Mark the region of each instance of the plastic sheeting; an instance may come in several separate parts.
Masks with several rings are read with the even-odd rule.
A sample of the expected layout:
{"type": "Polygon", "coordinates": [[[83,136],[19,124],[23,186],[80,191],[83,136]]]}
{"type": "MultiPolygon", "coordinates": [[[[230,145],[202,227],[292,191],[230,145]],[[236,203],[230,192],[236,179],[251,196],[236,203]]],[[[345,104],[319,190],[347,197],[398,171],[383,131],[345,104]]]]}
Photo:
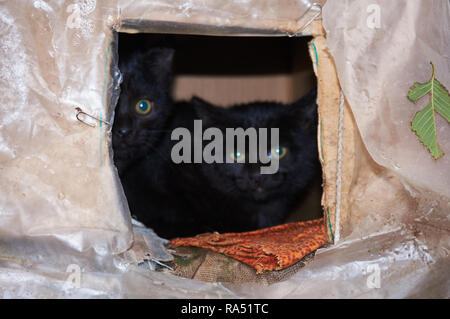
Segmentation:
{"type": "Polygon", "coordinates": [[[390,232],[342,242],[337,246],[319,250],[313,260],[288,280],[271,285],[251,284],[240,285],[220,283],[208,283],[186,279],[162,272],[155,272],[135,265],[130,257],[124,258],[120,256],[100,256],[90,253],[78,253],[67,250],[64,246],[32,241],[15,241],[11,246],[9,251],[14,257],[6,258],[4,244],[2,248],[0,267],[0,296],[7,298],[19,297],[62,298],[395,298],[418,297],[445,297],[449,295],[448,279],[450,274],[448,260],[438,257],[435,253],[444,254],[448,252],[449,235],[443,236],[437,240],[433,233],[434,228],[423,225],[414,229],[400,228],[390,232]]]}
{"type": "Polygon", "coordinates": [[[0,228],[0,237],[51,237],[64,241],[71,247],[79,251],[93,249],[101,255],[124,251],[130,247],[132,239],[130,218],[117,186],[117,175],[111,168],[111,161],[106,142],[105,126],[92,128],[76,120],[76,105],[91,114],[104,118],[107,87],[105,70],[108,40],[106,34],[101,31],[100,9],[95,11],[86,7],[81,16],[91,26],[89,31],[73,28],[73,22],[66,12],[75,12],[69,3],[58,2],[31,1],[27,2],[3,2],[0,6],[0,85],[1,89],[0,104],[0,228]],[[99,46],[86,45],[93,42],[99,46]]]}
{"type": "Polygon", "coordinates": [[[139,2],[131,0],[120,0],[119,4],[120,20],[120,30],[128,32],[140,32],[147,31],[151,32],[170,33],[221,35],[262,35],[266,36],[277,35],[296,35],[308,33],[310,22],[321,13],[320,6],[325,0],[314,1],[304,0],[292,1],[284,1],[281,6],[278,1],[270,0],[244,0],[234,1],[210,0],[206,2],[202,0],[182,0],[139,2]]]}
{"type": "Polygon", "coordinates": [[[262,22],[268,33],[277,29],[276,21],[288,21],[296,25],[293,32],[298,30],[313,11],[309,3],[292,1],[288,6],[277,6],[275,1],[241,1],[234,3],[223,1],[212,1],[206,6],[203,1],[153,1],[149,2],[123,1],[37,1],[2,3],[0,7],[0,45],[1,49],[0,74],[1,102],[0,117],[0,229],[3,236],[54,237],[65,241],[74,248],[83,252],[92,248],[101,254],[118,253],[128,250],[133,240],[128,209],[111,157],[109,124],[113,119],[113,107],[117,99],[120,74],[117,68],[113,29],[123,26],[122,21],[133,21],[138,24],[144,21],[157,21],[163,31],[166,19],[178,23],[197,25],[203,23],[225,27],[239,24],[244,15],[247,24],[262,22]],[[96,127],[91,127],[76,120],[76,107],[106,123],[84,118],[96,127]],[[208,18],[205,22],[200,17],[208,18]]]}
{"type": "Polygon", "coordinates": [[[324,24],[327,34],[327,45],[335,60],[339,80],[345,96],[351,107],[364,143],[373,159],[379,164],[393,171],[411,186],[436,193],[450,199],[450,131],[447,120],[440,116],[436,117],[438,143],[447,155],[435,161],[411,129],[410,124],[415,114],[429,104],[429,98],[424,98],[415,104],[407,98],[408,91],[414,82],[428,82],[432,73],[431,60],[436,65],[436,78],[449,89],[450,83],[450,26],[449,15],[450,5],[448,1],[426,1],[414,0],[389,3],[387,1],[329,2],[323,11],[324,24]],[[344,19],[335,12],[343,12],[344,19]],[[354,15],[357,11],[362,14],[354,15]]]}
{"type": "MultiPolygon", "coordinates": [[[[130,32],[142,24],[148,31],[153,26],[148,20],[164,25],[159,32],[177,26],[182,34],[186,23],[194,26],[185,30],[211,30],[211,34],[226,33],[232,28],[239,34],[252,32],[293,34],[302,29],[310,3],[306,1],[289,1],[281,7],[278,1],[212,1],[205,5],[203,1],[50,1],[36,0],[25,3],[8,1],[0,3],[0,170],[0,296],[5,297],[160,297],[194,298],[251,297],[296,298],[309,297],[449,297],[449,231],[448,156],[434,163],[407,126],[419,106],[409,103],[405,97],[410,84],[430,78],[429,59],[435,63],[439,80],[448,88],[448,3],[444,1],[380,1],[381,25],[377,30],[367,29],[367,3],[330,1],[322,8],[327,37],[344,93],[353,112],[365,146],[375,161],[384,166],[385,176],[364,174],[362,166],[359,176],[365,183],[356,185],[351,195],[352,231],[335,246],[319,250],[313,261],[288,280],[270,286],[215,284],[185,279],[144,267],[145,251],[160,246],[147,243],[152,234],[132,225],[116,172],[112,164],[109,143],[110,126],[105,122],[95,122],[93,128],[76,120],[75,106],[103,121],[111,122],[118,89],[119,74],[114,63],[113,28],[130,32]],[[374,204],[384,201],[384,190],[377,190],[377,186],[388,186],[400,194],[405,187],[394,180],[399,176],[411,192],[407,197],[390,198],[387,205],[374,204]],[[377,214],[396,216],[387,222],[377,214]]],[[[448,124],[441,122],[438,137],[444,152],[449,153],[448,124]]],[[[151,257],[157,260],[167,258],[163,251],[151,257]]]]}

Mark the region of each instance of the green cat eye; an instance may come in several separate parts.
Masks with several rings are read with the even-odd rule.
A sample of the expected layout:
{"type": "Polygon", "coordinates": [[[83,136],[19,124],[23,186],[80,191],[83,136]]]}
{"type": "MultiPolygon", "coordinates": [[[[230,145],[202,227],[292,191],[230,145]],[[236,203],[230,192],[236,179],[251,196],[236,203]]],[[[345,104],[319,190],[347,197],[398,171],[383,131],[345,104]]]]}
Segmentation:
{"type": "Polygon", "coordinates": [[[268,155],[270,156],[268,157],[272,157],[280,159],[284,157],[285,156],[287,152],[287,148],[282,146],[280,146],[276,148],[272,148],[268,155]]]}
{"type": "Polygon", "coordinates": [[[237,151],[235,151],[231,153],[230,156],[234,162],[236,162],[241,163],[245,161],[245,154],[241,152],[237,151]]]}
{"type": "Polygon", "coordinates": [[[136,110],[138,114],[144,115],[148,114],[151,110],[151,103],[150,101],[146,99],[141,99],[143,100],[139,100],[136,104],[136,110]]]}

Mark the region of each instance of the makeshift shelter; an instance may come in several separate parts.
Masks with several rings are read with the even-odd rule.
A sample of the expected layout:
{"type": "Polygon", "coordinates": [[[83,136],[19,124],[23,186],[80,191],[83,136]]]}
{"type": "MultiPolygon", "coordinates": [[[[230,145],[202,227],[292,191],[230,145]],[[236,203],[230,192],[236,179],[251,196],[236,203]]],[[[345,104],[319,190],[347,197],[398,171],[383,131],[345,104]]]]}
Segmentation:
{"type": "Polygon", "coordinates": [[[0,296],[5,297],[111,297],[188,298],[255,297],[290,298],[313,297],[449,297],[450,127],[443,117],[435,117],[439,144],[445,155],[435,161],[410,127],[413,116],[427,104],[426,98],[414,104],[406,97],[413,82],[427,82],[431,74],[430,60],[435,64],[435,75],[445,87],[450,88],[449,1],[316,1],[259,1],[193,0],[137,1],[117,0],[38,1],[11,1],[0,5],[0,296]],[[111,131],[120,78],[117,62],[116,32],[136,32],[249,36],[314,36],[308,47],[318,82],[319,129],[318,138],[324,180],[322,203],[329,244],[316,252],[314,258],[287,279],[255,283],[208,282],[183,278],[154,268],[172,257],[152,231],[132,223],[117,173],[112,162],[111,131]]]}

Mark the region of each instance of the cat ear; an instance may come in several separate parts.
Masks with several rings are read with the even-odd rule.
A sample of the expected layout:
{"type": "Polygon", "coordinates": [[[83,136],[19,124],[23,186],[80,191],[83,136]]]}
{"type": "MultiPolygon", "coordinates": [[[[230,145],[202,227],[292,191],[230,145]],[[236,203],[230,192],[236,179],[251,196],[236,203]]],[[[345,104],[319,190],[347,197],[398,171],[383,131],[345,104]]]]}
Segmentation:
{"type": "Polygon", "coordinates": [[[146,70],[151,70],[152,74],[157,78],[160,84],[170,88],[172,83],[173,68],[175,51],[173,48],[157,47],[158,48],[153,48],[146,52],[143,57],[144,61],[144,65],[146,70]]]}
{"type": "Polygon", "coordinates": [[[147,58],[152,65],[157,65],[172,71],[175,52],[174,48],[162,47],[160,48],[152,48],[147,54],[147,58]]]}
{"type": "Polygon", "coordinates": [[[190,101],[194,108],[196,113],[201,120],[207,125],[214,123],[221,123],[224,118],[224,113],[222,108],[214,105],[196,96],[193,96],[190,101]]]}
{"type": "Polygon", "coordinates": [[[301,127],[307,132],[314,134],[316,133],[318,117],[317,113],[318,109],[316,101],[317,97],[317,93],[316,89],[312,89],[308,94],[301,98],[297,101],[289,105],[289,116],[290,116],[300,122],[301,127]]]}

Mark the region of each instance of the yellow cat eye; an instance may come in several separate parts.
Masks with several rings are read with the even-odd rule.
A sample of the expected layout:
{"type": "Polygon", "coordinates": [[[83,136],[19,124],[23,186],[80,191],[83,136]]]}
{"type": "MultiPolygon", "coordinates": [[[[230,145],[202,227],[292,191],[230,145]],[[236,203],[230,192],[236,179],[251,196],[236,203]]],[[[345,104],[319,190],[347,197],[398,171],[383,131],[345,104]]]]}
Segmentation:
{"type": "Polygon", "coordinates": [[[268,155],[271,157],[280,159],[284,157],[285,156],[287,152],[287,148],[282,146],[278,146],[280,147],[272,148],[268,155]]]}
{"type": "Polygon", "coordinates": [[[230,153],[230,155],[231,159],[235,162],[242,163],[245,161],[245,155],[243,152],[235,151],[234,151],[230,153]]]}
{"type": "Polygon", "coordinates": [[[151,110],[152,108],[151,103],[149,100],[145,99],[140,99],[136,104],[136,110],[138,114],[144,115],[148,114],[151,110]]]}

